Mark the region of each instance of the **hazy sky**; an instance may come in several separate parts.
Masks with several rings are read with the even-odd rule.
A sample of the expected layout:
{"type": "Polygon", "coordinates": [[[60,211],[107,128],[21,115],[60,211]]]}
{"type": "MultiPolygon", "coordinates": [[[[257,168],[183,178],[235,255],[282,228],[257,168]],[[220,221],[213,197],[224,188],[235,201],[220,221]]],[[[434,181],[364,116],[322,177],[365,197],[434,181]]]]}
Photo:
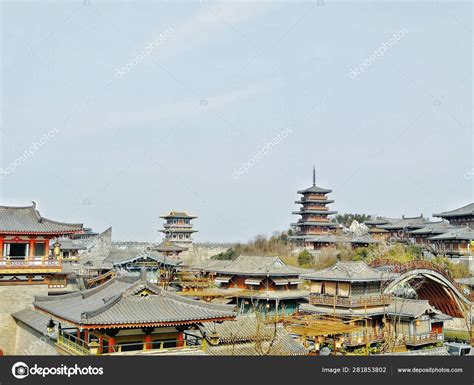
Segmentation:
{"type": "Polygon", "coordinates": [[[159,216],[171,210],[185,210],[200,217],[195,221],[198,241],[226,241],[247,240],[256,234],[287,229],[294,220],[296,190],[310,186],[313,162],[317,168],[317,185],[332,189],[333,209],[341,212],[412,216],[452,209],[473,201],[472,100],[472,4],[447,2],[394,3],[314,1],[302,2],[134,2],[79,0],[67,2],[1,2],[1,63],[2,87],[0,205],[26,205],[35,199],[44,217],[82,223],[99,231],[113,225],[116,240],[158,240],[159,216]],[[246,164],[247,173],[237,173],[246,164]]]}

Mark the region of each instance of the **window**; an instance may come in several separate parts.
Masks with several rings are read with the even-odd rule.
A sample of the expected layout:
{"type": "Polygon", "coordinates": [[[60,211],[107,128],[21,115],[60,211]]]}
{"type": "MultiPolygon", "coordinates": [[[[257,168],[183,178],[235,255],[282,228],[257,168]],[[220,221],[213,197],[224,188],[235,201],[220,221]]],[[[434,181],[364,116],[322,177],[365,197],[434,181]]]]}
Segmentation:
{"type": "Polygon", "coordinates": [[[45,244],[43,243],[36,243],[34,249],[34,256],[44,256],[45,254],[45,244]]]}
{"type": "Polygon", "coordinates": [[[27,244],[25,243],[12,243],[7,245],[9,248],[9,256],[14,257],[23,257],[27,256],[27,244]]]}

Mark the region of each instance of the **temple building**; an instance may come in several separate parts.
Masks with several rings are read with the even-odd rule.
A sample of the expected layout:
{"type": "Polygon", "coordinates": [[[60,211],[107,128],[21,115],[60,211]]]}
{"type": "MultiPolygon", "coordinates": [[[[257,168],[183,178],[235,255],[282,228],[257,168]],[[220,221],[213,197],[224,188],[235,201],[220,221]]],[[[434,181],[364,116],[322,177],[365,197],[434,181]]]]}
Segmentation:
{"type": "Polygon", "coordinates": [[[363,262],[338,262],[333,266],[313,273],[301,275],[302,279],[310,280],[310,303],[300,305],[301,311],[311,314],[334,315],[357,326],[363,327],[363,332],[352,333],[345,336],[343,344],[349,349],[377,344],[389,340],[394,343],[412,349],[435,344],[444,340],[442,330],[444,321],[452,318],[433,308],[427,300],[420,300],[396,297],[383,293],[382,286],[384,282],[392,279],[390,271],[380,271],[370,267],[363,262]]]}
{"type": "Polygon", "coordinates": [[[429,243],[434,246],[439,254],[453,258],[465,256],[472,256],[473,248],[470,243],[474,241],[474,229],[467,227],[456,227],[446,232],[428,238],[429,243]]]}
{"type": "Polygon", "coordinates": [[[41,327],[44,334],[48,330],[49,334],[56,333],[56,350],[61,355],[85,355],[122,354],[128,352],[141,352],[171,350],[179,351],[188,348],[201,349],[202,341],[197,340],[195,336],[185,334],[187,330],[196,329],[198,325],[208,322],[219,322],[235,319],[234,306],[210,304],[188,299],[163,289],[146,280],[143,273],[136,281],[126,276],[115,278],[96,288],[59,296],[39,296],[35,298],[32,309],[25,309],[13,315],[16,320],[29,327],[29,331],[41,329],[37,319],[50,320],[41,327]]]}
{"type": "Polygon", "coordinates": [[[438,217],[447,220],[450,224],[460,226],[468,226],[474,229],[474,203],[472,203],[457,209],[450,211],[440,213],[436,214],[433,214],[434,217],[438,217]]]}
{"type": "Polygon", "coordinates": [[[37,209],[35,201],[31,206],[20,207],[0,206],[0,285],[35,284],[45,284],[51,287],[61,287],[66,286],[66,275],[62,270],[62,257],[60,253],[60,244],[56,243],[50,256],[50,241],[55,238],[72,234],[80,233],[84,231],[82,224],[72,224],[55,221],[42,217],[37,209]]]}
{"type": "Polygon", "coordinates": [[[225,261],[226,263],[203,268],[212,278],[218,288],[184,292],[181,294],[192,296],[198,296],[202,298],[225,297],[229,298],[231,303],[237,305],[242,312],[256,311],[267,314],[292,314],[297,310],[299,303],[306,302],[309,292],[300,288],[303,282],[298,276],[311,270],[286,265],[280,258],[275,256],[271,257],[242,255],[232,261],[225,261]]]}
{"type": "Polygon", "coordinates": [[[179,246],[185,247],[189,247],[193,243],[192,234],[197,232],[197,230],[194,230],[191,221],[198,217],[190,215],[189,216],[186,212],[172,211],[166,215],[160,216],[160,218],[165,219],[164,228],[159,231],[165,234],[165,239],[170,241],[179,246]]]}
{"type": "Polygon", "coordinates": [[[293,356],[309,355],[309,350],[291,336],[285,329],[282,324],[276,324],[272,322],[267,322],[262,317],[255,313],[238,315],[235,320],[225,321],[220,323],[214,322],[199,324],[198,336],[206,341],[205,353],[209,355],[218,356],[293,356]]]}
{"type": "MultiPolygon", "coordinates": [[[[415,230],[423,228],[430,224],[430,221],[421,214],[420,216],[416,217],[408,217],[402,216],[402,218],[397,220],[390,220],[389,223],[381,224],[374,226],[378,229],[386,230],[383,235],[383,239],[388,240],[393,240],[401,242],[406,241],[413,239],[411,232],[415,230]]],[[[374,232],[372,230],[371,235],[374,236],[374,232]]]]}
{"type": "Polygon", "coordinates": [[[437,222],[431,223],[422,228],[413,230],[410,232],[413,238],[415,243],[422,246],[428,247],[431,245],[430,238],[438,235],[446,233],[456,228],[456,227],[451,225],[446,221],[437,222]]]}
{"type": "Polygon", "coordinates": [[[295,202],[302,205],[299,211],[292,212],[293,214],[302,216],[297,222],[290,225],[295,228],[295,235],[288,238],[293,240],[299,245],[303,247],[315,249],[320,248],[320,242],[317,242],[317,237],[326,236],[332,233],[338,224],[332,222],[328,216],[338,213],[335,211],[330,211],[327,205],[335,201],[329,200],[326,195],[332,192],[332,190],[323,188],[316,186],[316,177],[315,168],[313,168],[313,185],[306,189],[297,191],[297,193],[302,195],[301,199],[295,202]]]}

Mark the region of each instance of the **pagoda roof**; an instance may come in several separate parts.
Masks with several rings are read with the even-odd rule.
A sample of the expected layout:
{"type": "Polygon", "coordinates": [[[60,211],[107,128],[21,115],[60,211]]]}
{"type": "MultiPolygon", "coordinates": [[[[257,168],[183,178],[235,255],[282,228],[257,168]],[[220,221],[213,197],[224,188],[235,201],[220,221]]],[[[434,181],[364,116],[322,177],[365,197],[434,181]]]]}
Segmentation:
{"type": "Polygon", "coordinates": [[[357,282],[363,282],[380,281],[384,280],[382,272],[372,268],[365,263],[360,261],[349,261],[345,262],[339,261],[331,267],[308,274],[301,275],[302,279],[321,281],[334,281],[357,282]]]}
{"type": "Polygon", "coordinates": [[[334,203],[334,200],[330,200],[324,199],[326,200],[308,199],[304,199],[306,200],[298,200],[294,202],[297,204],[302,204],[302,205],[318,203],[321,204],[327,204],[334,203]]]}
{"type": "Polygon", "coordinates": [[[298,215],[307,214],[315,214],[326,215],[330,215],[337,214],[337,211],[333,211],[315,210],[301,210],[299,211],[295,211],[291,213],[294,214],[298,215]]]}
{"type": "Polygon", "coordinates": [[[332,190],[319,187],[315,185],[303,190],[298,190],[297,193],[303,195],[315,193],[313,194],[327,194],[332,192],[332,190]]]}
{"type": "Polygon", "coordinates": [[[91,328],[98,327],[106,327],[160,326],[232,319],[236,316],[232,306],[211,304],[189,299],[168,291],[143,279],[141,274],[141,278],[131,283],[127,278],[115,278],[98,287],[69,294],[53,296],[36,296],[33,304],[35,308],[73,324],[91,328]]]}
{"type": "Polygon", "coordinates": [[[171,218],[183,218],[194,219],[198,217],[196,216],[195,216],[187,214],[187,212],[183,211],[172,211],[168,214],[166,214],[159,217],[164,219],[171,218]]]}
{"type": "Polygon", "coordinates": [[[440,240],[454,240],[469,241],[474,240],[474,229],[472,229],[468,227],[458,227],[445,233],[441,234],[429,238],[427,239],[435,241],[440,240]]]}
{"type": "Polygon", "coordinates": [[[20,207],[6,206],[0,206],[0,233],[5,234],[24,234],[47,235],[63,235],[84,232],[83,224],[66,223],[52,220],[42,217],[38,210],[36,208],[36,203],[33,203],[33,205],[20,207]]]}
{"type": "Polygon", "coordinates": [[[168,227],[164,229],[160,229],[159,232],[168,233],[194,233],[199,231],[191,228],[183,227],[168,227]]]}
{"type": "Polygon", "coordinates": [[[314,222],[299,222],[293,223],[290,225],[295,226],[308,226],[327,227],[336,227],[338,224],[330,222],[324,222],[316,221],[314,222]]]}
{"type": "Polygon", "coordinates": [[[242,275],[251,276],[296,276],[311,270],[286,265],[278,256],[262,256],[240,255],[239,257],[222,267],[210,268],[209,266],[206,270],[222,274],[242,275]]]}
{"type": "Polygon", "coordinates": [[[380,225],[379,228],[390,230],[396,229],[415,228],[422,228],[429,224],[430,224],[429,220],[421,215],[422,216],[416,217],[402,217],[402,219],[383,225],[380,225]]]}
{"type": "Polygon", "coordinates": [[[448,218],[455,217],[460,217],[465,216],[469,217],[470,216],[474,216],[474,203],[472,203],[467,205],[460,208],[449,211],[436,214],[433,214],[434,217],[448,218]]]}

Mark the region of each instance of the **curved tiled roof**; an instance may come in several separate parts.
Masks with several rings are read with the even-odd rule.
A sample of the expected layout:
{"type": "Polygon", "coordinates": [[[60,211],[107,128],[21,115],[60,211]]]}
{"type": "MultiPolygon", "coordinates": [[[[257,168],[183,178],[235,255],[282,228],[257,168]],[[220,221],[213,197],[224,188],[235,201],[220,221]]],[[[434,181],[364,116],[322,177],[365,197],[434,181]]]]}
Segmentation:
{"type": "Polygon", "coordinates": [[[217,273],[253,276],[296,276],[308,272],[308,269],[299,268],[287,265],[277,256],[272,256],[268,257],[264,256],[258,256],[242,255],[223,267],[217,267],[214,269],[210,268],[206,269],[217,273]]]}
{"type": "Polygon", "coordinates": [[[212,355],[257,355],[261,354],[276,355],[304,355],[308,354],[308,350],[300,343],[294,339],[287,333],[282,325],[278,324],[275,330],[275,325],[259,322],[255,314],[239,315],[235,320],[227,321],[220,323],[207,323],[199,327],[202,334],[209,342],[206,348],[206,353],[212,355]],[[218,345],[211,344],[212,336],[218,336],[218,345]],[[261,351],[259,351],[258,342],[261,342],[261,351]]]}
{"type": "Polygon", "coordinates": [[[339,261],[331,267],[308,274],[301,275],[302,279],[321,281],[342,281],[357,282],[380,281],[384,280],[383,273],[369,266],[365,263],[360,261],[351,261],[345,262],[339,261]]]}
{"type": "Polygon", "coordinates": [[[183,211],[172,211],[168,214],[166,214],[159,217],[164,219],[169,218],[187,218],[191,219],[198,218],[195,216],[187,214],[187,212],[183,211]]]}
{"type": "Polygon", "coordinates": [[[232,306],[205,303],[183,297],[165,290],[151,283],[140,279],[134,282],[130,282],[124,279],[114,279],[98,287],[75,293],[50,297],[35,297],[34,306],[35,308],[72,323],[79,325],[150,325],[161,326],[165,325],[201,322],[208,320],[215,320],[232,319],[235,315],[232,306]],[[141,292],[147,292],[145,296],[140,295],[141,292]]]}
{"type": "Polygon", "coordinates": [[[434,217],[443,217],[447,218],[461,216],[474,216],[474,203],[472,203],[457,209],[450,211],[440,213],[436,214],[433,214],[434,217]]]}
{"type": "Polygon", "coordinates": [[[298,190],[297,193],[300,194],[307,194],[311,193],[320,194],[327,194],[332,192],[332,190],[323,188],[314,185],[304,190],[298,190]]]}
{"type": "Polygon", "coordinates": [[[70,234],[84,231],[83,224],[74,224],[55,221],[42,217],[36,209],[36,203],[31,206],[18,207],[6,206],[0,206],[0,233],[7,234],[53,234],[57,235],[66,234],[70,234]]]}

